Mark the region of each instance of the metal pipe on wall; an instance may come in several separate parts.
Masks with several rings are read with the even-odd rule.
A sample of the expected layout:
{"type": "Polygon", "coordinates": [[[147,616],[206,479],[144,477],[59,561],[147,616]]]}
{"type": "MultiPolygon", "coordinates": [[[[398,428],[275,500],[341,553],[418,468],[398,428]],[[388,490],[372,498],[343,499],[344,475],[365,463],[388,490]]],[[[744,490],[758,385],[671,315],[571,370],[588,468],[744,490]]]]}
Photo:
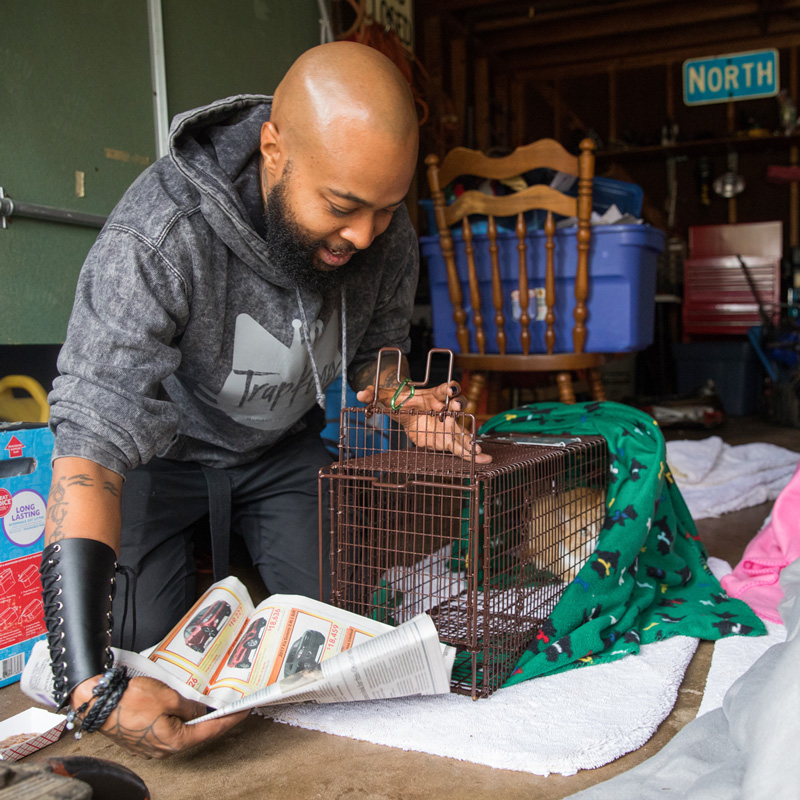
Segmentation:
{"type": "Polygon", "coordinates": [[[320,16],[320,45],[334,41],[334,37],[331,22],[330,16],[327,5],[327,0],[318,0],[318,5],[320,16]]]}
{"type": "Polygon", "coordinates": [[[63,223],[87,227],[102,228],[106,221],[107,217],[53,207],[16,201],[4,196],[0,190],[0,220],[2,220],[2,227],[6,227],[6,220],[12,216],[63,223]]]}

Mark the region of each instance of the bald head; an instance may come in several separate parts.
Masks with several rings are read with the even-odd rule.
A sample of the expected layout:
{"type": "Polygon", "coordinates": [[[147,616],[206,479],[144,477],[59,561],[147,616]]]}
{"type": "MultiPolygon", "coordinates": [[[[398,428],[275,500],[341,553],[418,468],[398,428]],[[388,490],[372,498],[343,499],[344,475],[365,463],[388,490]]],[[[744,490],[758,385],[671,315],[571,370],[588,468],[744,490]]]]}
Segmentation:
{"type": "Polygon", "coordinates": [[[408,83],[391,61],[374,49],[356,43],[342,42],[321,45],[306,52],[294,63],[275,92],[270,119],[261,126],[261,187],[269,216],[286,219],[295,239],[306,243],[313,252],[312,262],[317,270],[335,270],[344,265],[355,251],[366,249],[388,227],[395,212],[402,206],[417,165],[418,127],[413,99],[408,83]]]}
{"type": "Polygon", "coordinates": [[[413,98],[406,79],[388,58],[373,48],[353,42],[334,42],[309,49],[296,60],[275,91],[271,118],[291,149],[314,148],[318,153],[321,146],[347,136],[371,134],[389,139],[413,149],[416,156],[418,128],[413,98]]]}

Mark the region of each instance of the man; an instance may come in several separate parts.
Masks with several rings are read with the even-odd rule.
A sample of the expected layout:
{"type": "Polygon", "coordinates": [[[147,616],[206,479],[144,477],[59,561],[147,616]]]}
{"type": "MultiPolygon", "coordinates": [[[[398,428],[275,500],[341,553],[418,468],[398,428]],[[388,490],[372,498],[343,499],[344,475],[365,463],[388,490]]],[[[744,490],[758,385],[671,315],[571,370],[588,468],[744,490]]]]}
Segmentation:
{"type": "MultiPolygon", "coordinates": [[[[41,577],[57,698],[77,710],[71,721],[87,731],[98,729],[138,755],[161,757],[222,733],[241,719],[241,715],[193,726],[183,724],[205,710],[156,682],[110,670],[109,639],[132,648],[132,626],[114,626],[110,611],[116,556],[136,573],[136,650],[156,643],[194,602],[192,543],[196,528],[209,516],[216,569],[226,570],[229,526],[242,536],[269,590],[318,596],[317,471],[330,460],[320,442],[325,388],[341,370],[364,403],[373,401],[377,352],[382,345],[406,349],[417,274],[417,242],[403,204],[417,161],[417,122],[409,88],[397,69],[379,52],[355,43],[335,43],[308,50],[290,69],[272,98],[239,95],[177,117],[171,131],[170,154],[140,175],[112,214],[84,264],[50,405],[56,440],[41,577]]],[[[471,444],[432,414],[414,440],[462,454],[471,444]]],[[[402,398],[408,407],[439,411],[456,389],[445,385],[402,398]]],[[[377,392],[384,403],[398,387],[396,362],[385,365],[377,392]]]]}

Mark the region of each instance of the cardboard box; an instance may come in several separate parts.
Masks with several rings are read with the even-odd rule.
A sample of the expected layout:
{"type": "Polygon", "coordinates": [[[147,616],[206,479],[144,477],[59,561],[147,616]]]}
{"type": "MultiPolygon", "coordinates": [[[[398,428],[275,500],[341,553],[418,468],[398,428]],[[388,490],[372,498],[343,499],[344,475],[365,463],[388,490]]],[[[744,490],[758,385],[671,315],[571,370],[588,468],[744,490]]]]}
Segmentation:
{"type": "Polygon", "coordinates": [[[19,679],[34,643],[45,636],[40,583],[38,569],[43,548],[46,507],[52,475],[51,463],[53,436],[47,426],[27,423],[0,424],[0,687],[19,679]]]}
{"type": "Polygon", "coordinates": [[[0,743],[11,737],[19,737],[26,735],[24,739],[8,746],[0,749],[0,761],[16,761],[58,740],[64,729],[66,721],[64,716],[36,708],[31,708],[0,722],[0,743]]]}

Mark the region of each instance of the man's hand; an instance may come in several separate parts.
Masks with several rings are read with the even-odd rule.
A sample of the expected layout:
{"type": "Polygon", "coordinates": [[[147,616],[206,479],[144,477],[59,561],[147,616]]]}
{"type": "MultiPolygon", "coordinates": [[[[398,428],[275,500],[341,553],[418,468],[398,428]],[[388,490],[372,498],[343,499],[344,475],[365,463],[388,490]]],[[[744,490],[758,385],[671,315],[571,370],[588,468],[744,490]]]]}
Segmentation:
{"type": "MultiPolygon", "coordinates": [[[[472,453],[473,436],[461,428],[451,416],[441,420],[438,413],[447,409],[451,411],[461,411],[465,405],[465,400],[460,395],[460,388],[456,382],[444,383],[430,389],[416,389],[412,398],[410,387],[404,386],[395,402],[396,407],[406,410],[415,410],[424,412],[433,411],[437,414],[416,414],[412,415],[398,414],[396,419],[402,425],[410,440],[417,446],[446,451],[468,459],[472,453]],[[449,408],[447,404],[448,395],[450,399],[449,408]]],[[[391,402],[397,388],[379,389],[378,404],[387,409],[391,409],[391,402]]],[[[374,386],[370,385],[357,393],[357,399],[366,404],[372,404],[375,400],[374,386]]],[[[480,446],[475,444],[475,462],[482,464],[489,463],[492,459],[490,455],[482,452],[480,446]]]]}
{"type": "MultiPolygon", "coordinates": [[[[190,748],[219,736],[243,720],[248,715],[247,711],[192,725],[183,724],[208,712],[203,704],[185,698],[159,681],[145,677],[132,678],[120,701],[100,730],[106,736],[129,752],[147,759],[153,758],[161,759],[190,748]]],[[[92,689],[100,676],[81,683],[72,694],[73,706],[78,707],[92,696],[92,689]]]]}

